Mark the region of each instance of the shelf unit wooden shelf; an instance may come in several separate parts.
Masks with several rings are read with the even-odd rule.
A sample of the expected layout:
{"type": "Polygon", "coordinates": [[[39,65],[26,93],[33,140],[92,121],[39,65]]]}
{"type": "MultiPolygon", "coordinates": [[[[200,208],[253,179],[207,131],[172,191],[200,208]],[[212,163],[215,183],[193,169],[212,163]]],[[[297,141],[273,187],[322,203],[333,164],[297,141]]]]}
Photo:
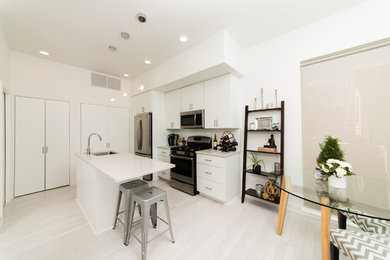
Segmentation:
{"type": "Polygon", "coordinates": [[[282,178],[284,166],[284,127],[285,129],[284,120],[284,113],[285,103],[283,100],[281,103],[281,107],[275,108],[253,110],[249,110],[247,105],[245,108],[245,115],[244,138],[243,160],[242,183],[242,192],[241,201],[243,204],[246,195],[265,201],[275,204],[279,204],[280,200],[280,197],[276,197],[274,201],[263,199],[262,194],[258,195],[256,190],[251,188],[247,189],[246,184],[246,174],[252,174],[267,178],[280,178],[280,182],[282,182],[282,178]],[[277,160],[280,164],[281,174],[275,174],[275,172],[267,172],[263,171],[259,173],[254,173],[252,169],[247,169],[247,163],[248,153],[254,153],[267,154],[276,156],[277,160]],[[276,133],[280,134],[280,147],[279,152],[267,152],[247,149],[248,139],[248,133],[255,134],[265,134],[276,133]],[[274,111],[280,112],[280,129],[276,130],[248,130],[248,114],[255,113],[269,112],[274,111]]]}
{"type": "Polygon", "coordinates": [[[269,152],[254,150],[247,150],[247,152],[254,153],[261,153],[268,154],[281,155],[281,153],[279,152],[269,152]]]}
{"type": "Polygon", "coordinates": [[[247,130],[247,132],[281,132],[281,130],[267,130],[263,129],[265,130],[247,130]]]}
{"type": "Polygon", "coordinates": [[[262,171],[259,173],[255,173],[252,169],[248,169],[244,171],[247,173],[248,173],[261,176],[268,177],[280,177],[281,175],[282,174],[277,174],[273,172],[268,172],[262,171]]]}
{"type": "Polygon", "coordinates": [[[280,202],[280,197],[275,198],[275,200],[273,201],[264,199],[262,196],[262,194],[259,196],[256,191],[255,189],[250,189],[252,188],[245,190],[245,194],[256,198],[267,202],[275,204],[279,204],[280,202]]]}

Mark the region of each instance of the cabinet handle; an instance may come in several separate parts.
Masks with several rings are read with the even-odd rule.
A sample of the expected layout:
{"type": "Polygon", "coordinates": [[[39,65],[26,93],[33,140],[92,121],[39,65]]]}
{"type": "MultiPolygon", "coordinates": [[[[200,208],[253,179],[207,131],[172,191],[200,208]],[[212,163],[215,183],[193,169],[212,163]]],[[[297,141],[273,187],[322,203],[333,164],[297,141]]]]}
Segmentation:
{"type": "Polygon", "coordinates": [[[106,144],[106,148],[110,148],[110,142],[107,142],[106,144]]]}
{"type": "Polygon", "coordinates": [[[209,159],[205,159],[205,161],[210,162],[211,162],[213,161],[209,159]]]}
{"type": "Polygon", "coordinates": [[[48,147],[46,145],[45,149],[45,153],[48,153],[48,147]]]}
{"type": "Polygon", "coordinates": [[[206,186],[205,188],[209,190],[214,190],[211,188],[206,186]]]}
{"type": "Polygon", "coordinates": [[[174,127],[174,123],[172,121],[171,123],[171,127],[174,127]]]}
{"type": "Polygon", "coordinates": [[[161,152],[162,154],[166,154],[166,152],[161,152]]]}
{"type": "Polygon", "coordinates": [[[216,127],[218,127],[218,119],[214,120],[216,121],[216,127]]]}
{"type": "Polygon", "coordinates": [[[205,172],[205,174],[207,174],[211,175],[213,174],[209,172],[205,172]]]}
{"type": "Polygon", "coordinates": [[[42,153],[45,154],[45,147],[43,145],[42,149],[42,153]]]}
{"type": "Polygon", "coordinates": [[[190,104],[189,109],[192,110],[193,108],[193,104],[190,104]]]}
{"type": "Polygon", "coordinates": [[[142,106],[141,111],[144,112],[144,107],[143,108],[142,106]]]}

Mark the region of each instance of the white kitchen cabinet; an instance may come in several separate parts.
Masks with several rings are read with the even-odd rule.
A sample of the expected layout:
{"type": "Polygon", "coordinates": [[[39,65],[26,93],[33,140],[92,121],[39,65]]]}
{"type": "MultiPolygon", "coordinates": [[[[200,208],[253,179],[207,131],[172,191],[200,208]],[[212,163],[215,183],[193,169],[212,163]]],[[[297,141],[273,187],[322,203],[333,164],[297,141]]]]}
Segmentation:
{"type": "Polygon", "coordinates": [[[46,173],[46,189],[49,189],[69,185],[69,138],[69,102],[46,100],[46,173]]]}
{"type": "Polygon", "coordinates": [[[15,192],[14,196],[19,196],[31,193],[66,185],[69,185],[69,102],[47,100],[34,98],[16,97],[15,100],[15,192]]]}
{"type": "Polygon", "coordinates": [[[204,98],[205,120],[205,128],[239,128],[238,111],[236,91],[233,85],[233,77],[229,74],[220,77],[205,81],[204,90],[204,98]]]}
{"type": "Polygon", "coordinates": [[[181,89],[177,90],[166,93],[165,112],[166,110],[166,128],[169,129],[180,129],[180,121],[181,101],[181,89]]]}
{"type": "Polygon", "coordinates": [[[185,87],[181,89],[181,112],[196,110],[204,109],[204,84],[205,83],[201,82],[196,84],[185,87]]]}
{"type": "MultiPolygon", "coordinates": [[[[222,152],[216,152],[214,151],[210,153],[223,153],[221,157],[212,155],[197,153],[197,188],[200,194],[204,195],[222,202],[227,202],[238,196],[240,191],[240,174],[239,165],[240,167],[239,153],[235,152],[230,155],[222,152]]],[[[202,152],[207,154],[207,150],[202,152]]]]}
{"type": "Polygon", "coordinates": [[[134,112],[134,114],[136,114],[148,112],[152,112],[152,92],[150,91],[138,95],[131,98],[132,108],[132,109],[134,112]]]}
{"type": "MultiPolygon", "coordinates": [[[[157,159],[161,161],[170,163],[170,158],[169,153],[170,155],[170,148],[166,147],[166,148],[161,147],[157,147],[157,159]]],[[[165,180],[170,180],[170,169],[164,171],[162,171],[158,173],[159,178],[161,178],[165,180]]]]}
{"type": "Polygon", "coordinates": [[[88,136],[92,133],[97,133],[101,136],[102,140],[101,142],[97,136],[91,136],[91,152],[111,150],[116,152],[127,153],[129,152],[129,112],[128,108],[104,106],[100,105],[82,104],[81,111],[81,151],[85,152],[87,148],[88,136]]]}

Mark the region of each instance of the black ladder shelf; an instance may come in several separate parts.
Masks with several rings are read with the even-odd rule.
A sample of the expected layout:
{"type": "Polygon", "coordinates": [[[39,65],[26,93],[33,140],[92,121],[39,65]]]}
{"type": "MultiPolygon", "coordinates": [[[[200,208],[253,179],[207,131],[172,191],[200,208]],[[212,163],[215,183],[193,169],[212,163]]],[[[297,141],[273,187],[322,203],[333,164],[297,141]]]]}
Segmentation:
{"type": "Polygon", "coordinates": [[[242,178],[242,191],[241,202],[244,203],[246,195],[265,201],[277,204],[280,202],[280,196],[273,201],[267,200],[262,197],[263,194],[257,195],[256,190],[251,188],[247,189],[246,186],[246,176],[248,173],[268,178],[271,177],[275,177],[280,178],[280,183],[282,180],[284,165],[284,108],[285,102],[281,100],[281,107],[279,108],[260,109],[254,110],[249,110],[248,106],[245,107],[245,114],[244,137],[243,165],[242,178]],[[280,163],[281,174],[276,174],[273,172],[266,172],[262,171],[260,174],[254,173],[252,169],[247,169],[247,162],[248,152],[250,153],[269,154],[277,156],[280,163]],[[267,152],[247,149],[248,137],[248,133],[264,133],[268,134],[272,133],[276,133],[280,134],[280,150],[277,152],[267,152]],[[269,112],[272,111],[280,111],[280,130],[248,130],[248,114],[255,113],[269,112]]]}

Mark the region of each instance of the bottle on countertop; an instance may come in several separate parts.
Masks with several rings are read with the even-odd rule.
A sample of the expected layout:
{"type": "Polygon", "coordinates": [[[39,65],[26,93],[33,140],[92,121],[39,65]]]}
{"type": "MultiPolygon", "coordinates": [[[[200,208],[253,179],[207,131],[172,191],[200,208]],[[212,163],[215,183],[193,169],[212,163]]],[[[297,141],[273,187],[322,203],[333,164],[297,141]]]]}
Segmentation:
{"type": "Polygon", "coordinates": [[[216,134],[214,135],[213,146],[214,150],[217,150],[218,140],[217,142],[216,134]]]}

